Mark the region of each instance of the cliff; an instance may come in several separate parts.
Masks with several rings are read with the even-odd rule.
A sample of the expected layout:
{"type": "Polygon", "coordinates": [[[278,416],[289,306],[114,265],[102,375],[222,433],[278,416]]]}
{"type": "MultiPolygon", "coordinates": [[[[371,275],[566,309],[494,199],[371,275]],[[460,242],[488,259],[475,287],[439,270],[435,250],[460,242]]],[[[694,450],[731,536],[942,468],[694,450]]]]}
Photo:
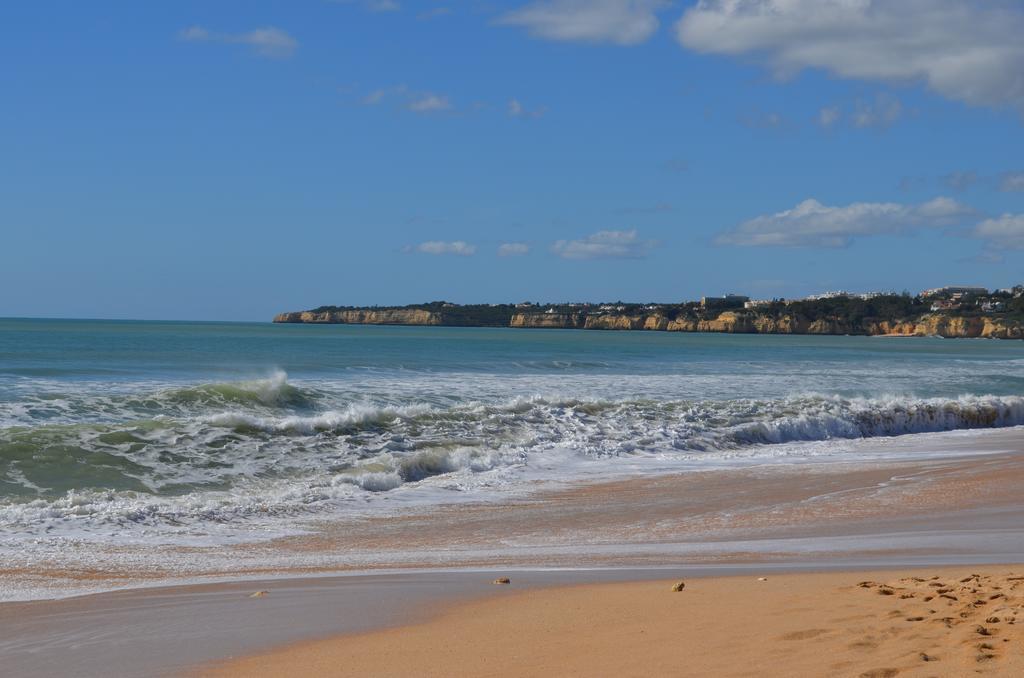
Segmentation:
{"type": "Polygon", "coordinates": [[[938,336],[950,338],[979,338],[1024,339],[1024,326],[1021,322],[989,317],[965,317],[934,314],[925,316],[915,321],[873,323],[868,326],[866,333],[876,335],[903,336],[938,336]]]}
{"type": "Polygon", "coordinates": [[[1024,339],[1024,322],[1013,318],[977,315],[966,316],[937,313],[926,313],[913,318],[890,320],[871,318],[855,321],[839,316],[806,317],[797,313],[769,313],[742,310],[724,311],[712,317],[701,317],[691,314],[680,314],[673,318],[661,313],[624,312],[620,313],[576,311],[566,312],[548,312],[535,309],[498,311],[490,308],[446,306],[429,309],[417,308],[343,309],[333,308],[279,314],[273,321],[277,323],[295,323],[452,326],[492,326],[522,328],[540,328],[765,334],[862,335],[877,336],[934,336],[950,338],[979,338],[1024,339]]]}
{"type": "Polygon", "coordinates": [[[514,313],[508,326],[519,328],[547,328],[580,329],[584,328],[585,321],[583,315],[579,313],[558,313],[554,314],[542,313],[514,313]]]}
{"type": "Polygon", "coordinates": [[[352,310],[285,312],[275,316],[273,322],[278,323],[356,324],[391,325],[444,325],[442,314],[436,312],[414,309],[354,309],[352,310]]]}
{"type": "Polygon", "coordinates": [[[589,316],[582,314],[568,314],[518,313],[512,316],[510,327],[667,331],[723,333],[766,334],[866,335],[871,336],[936,336],[948,338],[979,338],[1024,339],[1024,324],[1018,321],[987,317],[970,317],[929,314],[916,319],[897,321],[883,321],[869,320],[854,324],[839,318],[820,318],[812,320],[798,316],[786,315],[778,317],[758,313],[727,311],[710,320],[684,316],[672,320],[660,314],[642,315],[608,314],[589,316]]]}

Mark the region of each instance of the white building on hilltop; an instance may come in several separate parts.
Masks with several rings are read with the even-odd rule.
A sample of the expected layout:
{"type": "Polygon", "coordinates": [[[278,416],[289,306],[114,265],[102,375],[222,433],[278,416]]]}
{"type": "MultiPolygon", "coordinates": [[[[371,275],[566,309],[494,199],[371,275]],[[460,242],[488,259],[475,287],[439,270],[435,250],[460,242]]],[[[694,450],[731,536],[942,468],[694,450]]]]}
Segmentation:
{"type": "Polygon", "coordinates": [[[837,291],[830,291],[823,293],[805,297],[805,300],[810,301],[814,301],[841,298],[846,298],[851,296],[847,291],[839,290],[837,291]]]}
{"type": "Polygon", "coordinates": [[[948,297],[984,296],[989,294],[987,288],[977,287],[955,286],[946,286],[944,287],[934,288],[922,291],[920,295],[922,298],[937,297],[935,296],[948,297]]]}

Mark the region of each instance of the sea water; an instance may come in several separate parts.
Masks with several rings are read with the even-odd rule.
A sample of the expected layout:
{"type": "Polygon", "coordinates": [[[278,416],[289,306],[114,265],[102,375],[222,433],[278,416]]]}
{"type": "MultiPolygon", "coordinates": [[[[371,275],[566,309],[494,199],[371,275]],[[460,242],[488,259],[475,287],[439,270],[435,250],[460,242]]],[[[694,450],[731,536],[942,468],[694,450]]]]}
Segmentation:
{"type": "Polygon", "coordinates": [[[977,340],[412,327],[0,319],[0,537],[6,547],[58,538],[172,544],[213,544],[289,534],[312,520],[411,503],[487,500],[541,479],[553,482],[742,463],[799,463],[807,458],[848,460],[862,449],[850,441],[944,431],[977,430],[1024,424],[1024,342],[977,340]]]}

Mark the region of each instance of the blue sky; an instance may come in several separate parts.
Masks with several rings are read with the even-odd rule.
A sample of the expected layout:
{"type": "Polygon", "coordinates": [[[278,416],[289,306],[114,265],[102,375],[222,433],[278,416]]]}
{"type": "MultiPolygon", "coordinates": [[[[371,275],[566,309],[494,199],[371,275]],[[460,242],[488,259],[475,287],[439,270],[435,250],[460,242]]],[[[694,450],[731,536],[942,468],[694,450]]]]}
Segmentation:
{"type": "Polygon", "coordinates": [[[1024,5],[1006,0],[733,0],[671,2],[636,0],[247,2],[6,2],[0,10],[0,213],[0,316],[264,320],[277,312],[329,304],[401,304],[440,299],[462,302],[605,300],[672,301],[725,292],[788,297],[831,289],[915,290],[949,283],[1003,287],[1024,281],[1024,5]]]}

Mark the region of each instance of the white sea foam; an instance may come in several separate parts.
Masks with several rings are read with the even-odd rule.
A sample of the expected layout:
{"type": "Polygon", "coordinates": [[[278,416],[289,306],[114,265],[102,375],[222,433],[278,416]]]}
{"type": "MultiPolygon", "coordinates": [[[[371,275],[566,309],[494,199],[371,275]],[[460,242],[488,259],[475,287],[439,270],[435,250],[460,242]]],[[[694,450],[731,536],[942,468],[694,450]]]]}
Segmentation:
{"type": "Polygon", "coordinates": [[[427,405],[412,405],[401,407],[379,407],[364,403],[354,403],[341,410],[333,410],[309,416],[292,415],[283,417],[263,416],[236,411],[217,414],[203,418],[208,423],[217,426],[254,429],[274,433],[286,433],[313,434],[324,431],[336,431],[354,427],[365,426],[377,424],[384,425],[398,420],[409,419],[429,413],[434,409],[427,405]]]}
{"type": "Polygon", "coordinates": [[[151,418],[102,423],[57,423],[0,430],[0,458],[6,469],[0,480],[20,492],[0,505],[0,519],[12,535],[60,534],[101,537],[145,531],[146,538],[174,542],[286,532],[307,517],[387,501],[450,501],[455,494],[478,499],[540,477],[549,481],[625,473],[653,465],[708,467],[716,464],[849,454],[849,448],[834,441],[918,433],[1024,425],[1024,399],[1018,396],[905,397],[849,398],[811,394],[776,399],[762,398],[680,400],[587,398],[521,394],[497,399],[398,403],[333,395],[328,385],[292,385],[280,374],[267,380],[102,395],[103,406],[132,415],[169,411],[151,418]],[[58,468],[69,463],[82,470],[72,487],[58,468]],[[49,462],[40,465],[22,452],[35,449],[49,462]]]}

